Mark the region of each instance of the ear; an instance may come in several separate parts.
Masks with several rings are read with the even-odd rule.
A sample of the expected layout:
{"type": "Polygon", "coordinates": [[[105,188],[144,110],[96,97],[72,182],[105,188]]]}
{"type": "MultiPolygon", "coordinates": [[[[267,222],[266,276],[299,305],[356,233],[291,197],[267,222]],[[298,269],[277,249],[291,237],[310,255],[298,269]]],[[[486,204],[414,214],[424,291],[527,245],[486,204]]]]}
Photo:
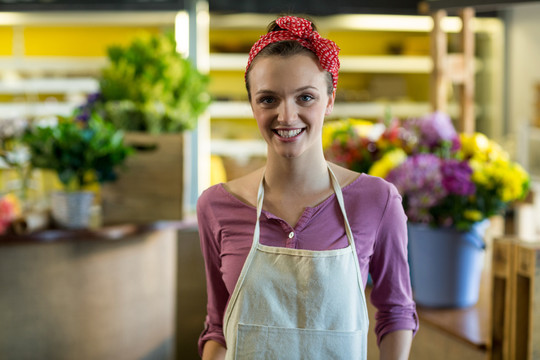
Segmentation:
{"type": "Polygon", "coordinates": [[[335,101],[336,93],[336,89],[334,89],[331,96],[329,96],[328,102],[326,108],[325,115],[329,115],[332,113],[335,101]]]}

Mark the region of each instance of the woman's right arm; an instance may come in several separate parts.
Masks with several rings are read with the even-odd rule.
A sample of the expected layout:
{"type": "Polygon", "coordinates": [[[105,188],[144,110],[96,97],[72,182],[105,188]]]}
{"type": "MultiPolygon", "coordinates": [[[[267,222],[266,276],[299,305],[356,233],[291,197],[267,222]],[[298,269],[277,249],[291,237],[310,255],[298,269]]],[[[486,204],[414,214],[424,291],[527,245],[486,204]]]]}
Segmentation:
{"type": "Polygon", "coordinates": [[[222,328],[222,321],[229,295],[223,280],[221,270],[221,229],[217,220],[215,212],[219,210],[215,200],[216,194],[212,192],[213,189],[209,189],[200,196],[197,205],[197,212],[199,232],[202,253],[205,262],[207,293],[207,315],[205,321],[205,328],[199,339],[199,354],[205,359],[222,359],[219,357],[207,357],[211,355],[219,354],[216,344],[224,350],[225,341],[222,328]]]}
{"type": "Polygon", "coordinates": [[[226,352],[226,348],[222,345],[214,340],[210,340],[205,343],[202,356],[202,360],[221,360],[225,359],[226,352]]]}

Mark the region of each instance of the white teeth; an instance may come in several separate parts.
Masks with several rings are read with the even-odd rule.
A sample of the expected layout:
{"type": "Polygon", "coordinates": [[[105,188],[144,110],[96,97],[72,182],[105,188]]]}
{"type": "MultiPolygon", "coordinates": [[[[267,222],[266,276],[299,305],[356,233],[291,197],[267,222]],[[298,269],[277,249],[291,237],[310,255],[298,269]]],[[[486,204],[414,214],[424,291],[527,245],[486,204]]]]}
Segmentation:
{"type": "Polygon", "coordinates": [[[302,130],[303,129],[296,129],[294,130],[276,130],[276,131],[280,137],[287,138],[293,137],[298,135],[302,130]]]}

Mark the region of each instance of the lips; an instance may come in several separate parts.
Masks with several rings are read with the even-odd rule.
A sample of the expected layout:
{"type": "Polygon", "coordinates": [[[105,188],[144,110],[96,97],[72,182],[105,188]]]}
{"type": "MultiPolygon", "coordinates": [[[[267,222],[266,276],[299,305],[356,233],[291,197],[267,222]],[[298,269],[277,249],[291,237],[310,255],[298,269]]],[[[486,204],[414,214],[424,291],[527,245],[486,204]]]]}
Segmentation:
{"type": "Polygon", "coordinates": [[[303,129],[274,129],[273,132],[277,134],[280,137],[284,139],[291,139],[297,136],[305,130],[303,129]]]}

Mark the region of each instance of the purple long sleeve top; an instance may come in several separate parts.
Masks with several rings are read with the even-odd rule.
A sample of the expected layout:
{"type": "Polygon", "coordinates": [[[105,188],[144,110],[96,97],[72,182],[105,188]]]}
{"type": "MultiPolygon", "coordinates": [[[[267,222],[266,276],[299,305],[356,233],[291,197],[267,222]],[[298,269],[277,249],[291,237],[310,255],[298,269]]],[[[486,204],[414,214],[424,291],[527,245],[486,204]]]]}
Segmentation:
{"type": "MultiPolygon", "coordinates": [[[[406,219],[399,194],[393,185],[379,178],[363,174],[342,189],[348,218],[354,236],[364,287],[370,272],[373,282],[370,300],[377,309],[375,331],[379,342],[385,334],[398,330],[411,330],[415,333],[419,327],[415,305],[412,296],[407,259],[407,238],[406,219]]],[[[208,299],[205,328],[199,339],[199,350],[201,354],[205,342],[212,339],[226,346],[222,328],[224,313],[251,246],[256,218],[256,208],[245,203],[227,191],[221,183],[205,190],[198,200],[197,209],[201,246],[205,261],[208,299]]],[[[348,243],[341,212],[336,197],[332,195],[315,207],[307,207],[294,227],[263,209],[260,221],[260,241],[263,245],[313,250],[327,250],[347,247],[348,243]]]]}

